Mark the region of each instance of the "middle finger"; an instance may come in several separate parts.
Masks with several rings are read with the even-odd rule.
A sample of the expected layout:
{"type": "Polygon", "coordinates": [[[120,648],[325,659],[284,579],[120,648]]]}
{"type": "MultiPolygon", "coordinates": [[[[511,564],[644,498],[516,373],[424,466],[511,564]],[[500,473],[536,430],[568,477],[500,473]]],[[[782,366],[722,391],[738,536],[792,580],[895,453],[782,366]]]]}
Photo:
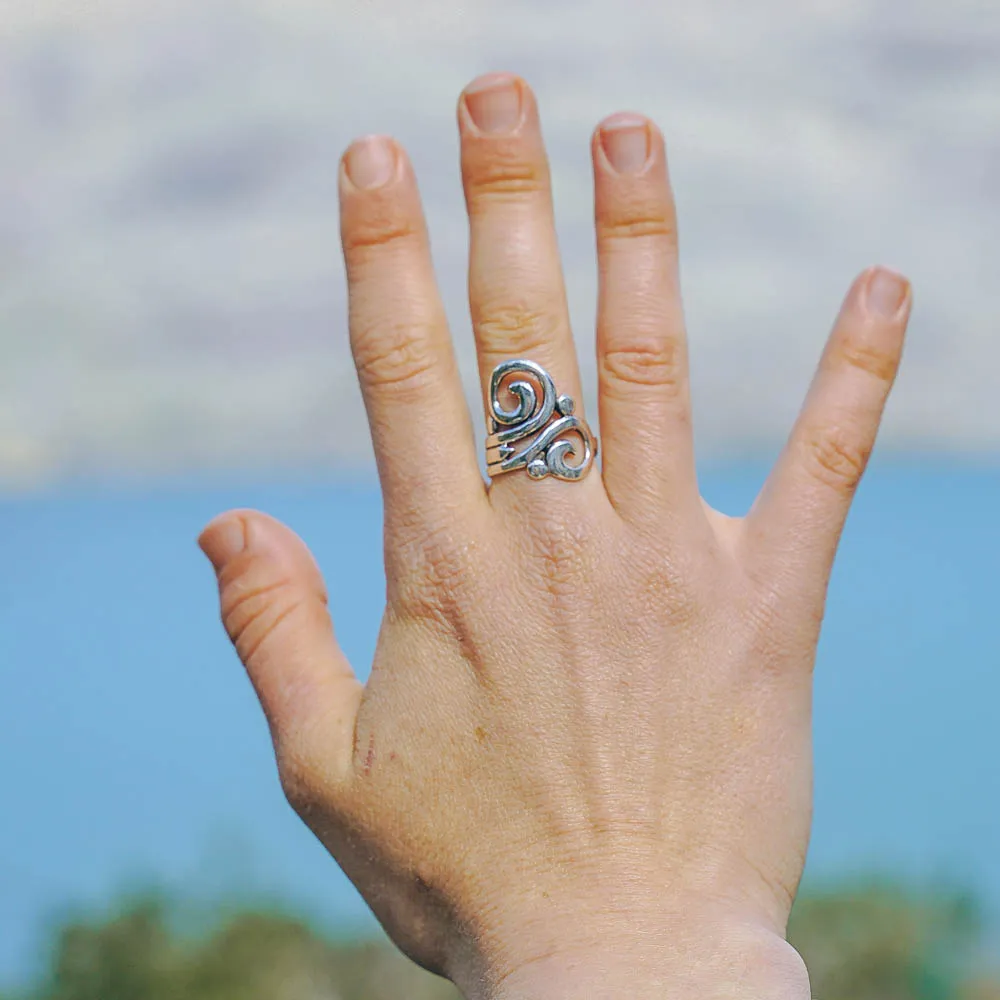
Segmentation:
{"type": "MultiPolygon", "coordinates": [[[[491,374],[499,363],[513,359],[529,359],[549,371],[560,394],[571,395],[582,413],[580,375],[570,323],[554,221],[550,176],[535,99],[524,80],[509,74],[490,74],[474,81],[464,92],[458,108],[462,140],[462,173],[470,224],[470,305],[487,414],[491,374]]],[[[516,471],[510,478],[522,478],[525,473],[516,471]]]]}

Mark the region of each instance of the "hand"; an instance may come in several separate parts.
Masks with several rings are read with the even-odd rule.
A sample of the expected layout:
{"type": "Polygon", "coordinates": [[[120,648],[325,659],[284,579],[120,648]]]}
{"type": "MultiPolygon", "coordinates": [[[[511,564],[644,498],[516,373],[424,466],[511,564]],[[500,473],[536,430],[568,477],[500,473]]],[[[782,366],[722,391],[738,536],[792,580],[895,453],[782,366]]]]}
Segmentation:
{"type": "MultiPolygon", "coordinates": [[[[811,815],[811,673],[832,559],[898,366],[912,297],[906,280],[879,268],[863,273],[849,293],[788,446],[753,509],[743,521],[726,518],[703,504],[696,484],[675,216],[662,137],[652,122],[620,114],[604,122],[593,138],[600,281],[598,356],[603,467],[575,484],[513,472],[485,486],[432,267],[415,178],[404,152],[388,138],[365,138],[348,149],[341,167],[342,231],[350,293],[350,335],[384,490],[387,602],[370,681],[362,687],[334,640],[322,579],[306,548],[289,530],[261,514],[234,511],[212,522],[200,541],[218,572],[223,619],[269,719],[283,786],[291,803],[346,871],[397,944],[418,963],[452,978],[469,997],[808,996],[808,977],[783,937],[805,859],[811,815]]],[[[533,94],[519,78],[493,74],[470,85],[459,103],[463,176],[471,227],[470,297],[483,391],[499,361],[529,357],[552,373],[561,392],[583,399],[554,233],[548,169],[533,94]]]]}

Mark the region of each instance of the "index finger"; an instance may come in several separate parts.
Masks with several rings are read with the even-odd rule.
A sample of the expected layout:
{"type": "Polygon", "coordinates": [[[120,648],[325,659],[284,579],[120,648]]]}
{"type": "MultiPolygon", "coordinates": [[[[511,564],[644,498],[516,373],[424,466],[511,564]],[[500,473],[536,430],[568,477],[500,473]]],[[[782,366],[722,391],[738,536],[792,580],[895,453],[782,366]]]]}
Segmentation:
{"type": "Polygon", "coordinates": [[[477,460],[470,417],[433,268],[425,220],[411,163],[403,150],[390,137],[372,136],[356,141],[344,155],[340,173],[341,227],[348,282],[350,341],[369,420],[389,524],[418,512],[437,517],[451,505],[466,506],[485,499],[485,488],[477,460]]]}

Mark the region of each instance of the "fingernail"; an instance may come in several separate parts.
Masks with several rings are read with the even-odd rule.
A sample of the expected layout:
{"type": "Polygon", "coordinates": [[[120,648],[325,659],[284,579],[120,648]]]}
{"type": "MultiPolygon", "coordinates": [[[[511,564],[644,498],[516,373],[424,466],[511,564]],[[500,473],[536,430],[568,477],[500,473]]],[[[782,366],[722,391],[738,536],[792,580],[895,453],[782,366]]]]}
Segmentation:
{"type": "Polygon", "coordinates": [[[611,165],[617,172],[625,174],[635,174],[640,172],[648,161],[650,154],[650,140],[648,122],[641,116],[630,113],[619,113],[605,120],[600,127],[601,140],[606,155],[611,165]]]}
{"type": "Polygon", "coordinates": [[[391,139],[383,136],[369,136],[358,140],[349,148],[345,156],[345,165],[348,177],[355,186],[364,189],[375,189],[384,185],[391,179],[395,171],[397,162],[395,146],[391,139]]]}
{"type": "Polygon", "coordinates": [[[877,268],[869,279],[866,297],[868,312],[882,319],[893,319],[898,314],[906,299],[909,285],[905,277],[885,268],[877,268]]]}
{"type": "Polygon", "coordinates": [[[492,134],[500,134],[513,131],[520,122],[522,115],[522,100],[521,89],[516,78],[508,74],[489,74],[478,78],[467,87],[464,94],[465,104],[475,125],[484,132],[492,134]]]}
{"type": "Polygon", "coordinates": [[[244,524],[241,518],[234,516],[223,516],[210,523],[204,530],[198,540],[199,546],[217,571],[245,550],[246,536],[244,524]]]}

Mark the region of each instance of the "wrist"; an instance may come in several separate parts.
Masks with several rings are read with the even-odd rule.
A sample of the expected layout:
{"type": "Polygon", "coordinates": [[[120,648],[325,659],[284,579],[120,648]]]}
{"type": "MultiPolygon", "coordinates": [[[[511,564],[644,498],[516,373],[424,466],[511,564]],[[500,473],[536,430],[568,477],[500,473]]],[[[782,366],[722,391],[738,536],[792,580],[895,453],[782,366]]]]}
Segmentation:
{"type": "Polygon", "coordinates": [[[473,994],[470,1000],[579,1000],[582,996],[590,1000],[773,1000],[811,1000],[809,980],[803,961],[786,942],[762,963],[759,956],[738,951],[724,956],[716,954],[692,956],[685,961],[672,960],[664,967],[654,959],[638,957],[633,961],[612,949],[584,956],[555,956],[512,974],[492,989],[479,995],[473,994]]]}
{"type": "Polygon", "coordinates": [[[587,947],[551,948],[520,966],[489,968],[477,975],[475,985],[459,984],[468,1000],[620,1000],[626,997],[632,1000],[811,1000],[809,977],[804,962],[784,938],[767,929],[726,922],[709,927],[652,930],[638,922],[632,927],[624,927],[587,947]]]}

